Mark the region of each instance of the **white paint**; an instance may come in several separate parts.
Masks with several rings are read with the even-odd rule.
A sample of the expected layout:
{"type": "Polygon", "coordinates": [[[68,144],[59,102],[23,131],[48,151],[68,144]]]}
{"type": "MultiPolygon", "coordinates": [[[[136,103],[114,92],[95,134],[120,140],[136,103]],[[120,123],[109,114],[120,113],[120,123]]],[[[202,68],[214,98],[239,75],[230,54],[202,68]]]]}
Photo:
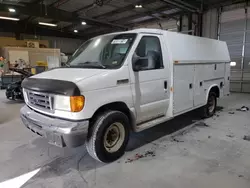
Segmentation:
{"type": "Polygon", "coordinates": [[[129,39],[115,39],[110,43],[113,44],[126,44],[128,40],[129,39]]]}
{"type": "Polygon", "coordinates": [[[110,70],[100,69],[89,69],[71,68],[66,68],[62,69],[55,69],[38,74],[32,77],[35,78],[43,78],[50,79],[65,80],[77,83],[78,82],[82,80],[87,79],[95,75],[99,75],[106,72],[110,71],[111,72],[110,70]]]}
{"type": "Polygon", "coordinates": [[[205,38],[176,33],[177,32],[169,32],[165,31],[163,33],[172,57],[173,61],[181,61],[189,63],[190,62],[206,63],[211,62],[230,62],[230,57],[228,49],[226,42],[222,42],[222,41],[205,38]]]}
{"type": "Polygon", "coordinates": [[[40,169],[41,168],[37,169],[28,173],[22,175],[12,179],[5,181],[1,183],[0,184],[0,188],[19,188],[24,185],[27,181],[37,174],[40,170],[40,169]]]}
{"type": "MultiPolygon", "coordinates": [[[[206,104],[209,89],[213,86],[220,86],[221,82],[225,84],[227,77],[226,71],[230,70],[225,68],[224,64],[230,62],[230,58],[227,46],[225,42],[182,34],[156,29],[137,29],[126,32],[120,32],[115,34],[134,33],[138,34],[121,68],[117,69],[95,69],[73,68],[54,69],[34,76],[34,78],[54,79],[74,82],[85,97],[85,106],[81,112],[73,113],[55,109],[54,112],[47,112],[43,110],[36,109],[39,113],[47,115],[74,120],[90,119],[97,110],[104,105],[116,102],[123,102],[130,109],[135,121],[133,124],[140,123],[160,117],[169,118],[182,114],[206,104]],[[164,67],[159,69],[147,70],[136,72],[133,70],[132,63],[133,56],[139,43],[144,36],[157,37],[160,42],[164,67]],[[167,88],[164,88],[164,82],[167,83],[167,88]],[[120,82],[118,81],[128,80],[128,82],[120,82]],[[199,64],[199,69],[194,67],[199,64]],[[169,90],[173,87],[173,91],[169,90]]],[[[93,59],[101,55],[99,54],[92,54],[93,59]]],[[[155,121],[151,121],[147,124],[156,125],[155,121]]],[[[222,95],[229,92],[221,90],[222,95]]],[[[51,118],[47,120],[53,123],[54,119],[51,118]]],[[[119,43],[125,42],[123,38],[119,43]]],[[[48,118],[45,115],[44,120],[48,118]]]]}

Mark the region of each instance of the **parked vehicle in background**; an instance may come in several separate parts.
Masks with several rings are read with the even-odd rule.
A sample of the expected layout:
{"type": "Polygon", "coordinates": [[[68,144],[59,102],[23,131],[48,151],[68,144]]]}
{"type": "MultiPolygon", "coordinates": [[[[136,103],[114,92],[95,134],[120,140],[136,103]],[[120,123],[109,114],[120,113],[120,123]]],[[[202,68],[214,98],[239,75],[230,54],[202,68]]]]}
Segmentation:
{"type": "Polygon", "coordinates": [[[23,69],[13,68],[9,68],[10,71],[16,72],[22,75],[22,77],[21,81],[14,82],[8,85],[6,91],[6,95],[7,99],[14,100],[23,100],[23,93],[21,84],[23,79],[29,77],[33,75],[29,72],[23,69]]]}
{"type": "Polygon", "coordinates": [[[179,115],[201,107],[204,117],[211,117],[216,111],[217,99],[229,94],[230,59],[228,49],[225,42],[155,29],[138,29],[130,31],[108,34],[96,37],[87,41],[75,52],[65,68],[59,68],[36,75],[23,81],[24,95],[26,105],[21,110],[21,117],[26,127],[41,136],[46,137],[49,143],[62,147],[76,147],[86,143],[87,149],[90,155],[97,160],[104,162],[114,161],[123,155],[129,139],[130,130],[137,132],[144,130],[169,120],[179,115]]]}

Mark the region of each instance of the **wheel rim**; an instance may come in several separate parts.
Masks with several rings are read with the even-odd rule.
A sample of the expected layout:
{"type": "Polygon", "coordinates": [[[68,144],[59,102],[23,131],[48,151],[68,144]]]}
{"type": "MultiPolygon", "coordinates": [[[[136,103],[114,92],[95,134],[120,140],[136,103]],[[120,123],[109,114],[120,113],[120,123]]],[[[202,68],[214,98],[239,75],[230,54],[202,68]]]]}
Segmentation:
{"type": "Polygon", "coordinates": [[[212,96],[210,97],[209,98],[208,103],[208,107],[209,113],[213,113],[215,109],[215,98],[216,97],[212,96]]]}
{"type": "Polygon", "coordinates": [[[112,124],[111,124],[106,131],[104,135],[104,146],[107,152],[112,153],[113,153],[119,150],[123,143],[125,138],[125,131],[124,127],[121,123],[117,122],[112,124]]]}

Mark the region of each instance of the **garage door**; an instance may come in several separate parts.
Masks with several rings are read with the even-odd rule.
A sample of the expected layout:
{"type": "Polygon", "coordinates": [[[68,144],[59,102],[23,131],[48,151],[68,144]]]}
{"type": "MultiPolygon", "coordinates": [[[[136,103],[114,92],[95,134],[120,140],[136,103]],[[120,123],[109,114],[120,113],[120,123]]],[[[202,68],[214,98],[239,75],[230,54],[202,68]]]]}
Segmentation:
{"type": "Polygon", "coordinates": [[[219,39],[227,42],[232,62],[231,73],[231,77],[230,90],[236,92],[250,92],[250,8],[249,11],[245,8],[233,10],[222,12],[220,19],[220,24],[219,39]]]}

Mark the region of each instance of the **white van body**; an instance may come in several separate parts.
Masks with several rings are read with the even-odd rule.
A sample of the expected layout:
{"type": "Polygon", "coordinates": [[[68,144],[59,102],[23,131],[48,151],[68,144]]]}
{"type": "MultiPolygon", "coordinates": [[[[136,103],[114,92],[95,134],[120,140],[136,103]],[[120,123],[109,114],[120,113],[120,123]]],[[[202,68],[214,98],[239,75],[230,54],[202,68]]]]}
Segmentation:
{"type": "MultiPolygon", "coordinates": [[[[193,36],[155,29],[138,29],[130,31],[117,33],[111,35],[131,34],[135,34],[134,40],[127,52],[122,64],[118,69],[97,69],[72,67],[55,69],[30,77],[36,81],[40,79],[50,81],[52,85],[54,80],[65,81],[74,83],[79,89],[80,93],[85,99],[83,110],[76,112],[56,109],[50,110],[46,110],[41,106],[29,101],[29,92],[46,94],[53,99],[50,103],[57,102],[61,94],[57,95],[57,91],[49,93],[39,90],[39,81],[35,87],[29,87],[29,82],[23,84],[25,101],[27,105],[21,109],[21,116],[26,126],[30,129],[45,137],[50,130],[47,125],[49,121],[49,127],[54,127],[51,134],[59,134],[60,139],[64,139],[60,134],[65,134],[69,135],[74,132],[72,127],[77,126],[78,134],[81,129],[86,137],[92,119],[100,109],[107,109],[111,106],[119,106],[118,108],[129,110],[129,120],[132,130],[137,132],[151,127],[187,112],[207,105],[209,94],[212,90],[218,99],[229,94],[230,58],[226,42],[193,36]],[[155,56],[158,62],[161,57],[163,64],[157,68],[144,69],[135,71],[133,67],[133,57],[141,40],[145,40],[144,45],[145,49],[152,48],[147,51],[147,66],[155,56]],[[159,41],[159,47],[156,55],[154,56],[154,49],[149,42],[159,41]],[[31,123],[35,121],[37,125],[38,123],[41,130],[45,130],[46,134],[44,135],[37,130],[31,123]],[[72,126],[69,122],[74,122],[72,126]],[[161,51],[160,56],[158,51],[161,51]],[[148,54],[153,54],[152,57],[148,54]]],[[[127,40],[113,39],[112,44],[125,44],[127,40]]],[[[59,144],[54,140],[49,142],[61,146],[67,146],[71,147],[71,144],[59,144]]],[[[73,142],[73,147],[80,145],[73,142]]],[[[51,109],[56,104],[50,104],[51,109]]]]}

